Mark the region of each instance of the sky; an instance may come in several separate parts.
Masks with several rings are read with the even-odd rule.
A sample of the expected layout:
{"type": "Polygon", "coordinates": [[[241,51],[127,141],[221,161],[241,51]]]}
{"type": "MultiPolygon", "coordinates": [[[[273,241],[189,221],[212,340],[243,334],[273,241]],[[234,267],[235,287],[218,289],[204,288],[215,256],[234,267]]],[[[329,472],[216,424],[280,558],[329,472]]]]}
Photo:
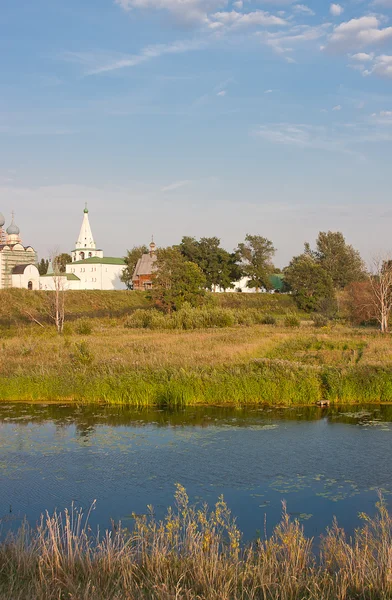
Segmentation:
{"type": "Polygon", "coordinates": [[[391,160],[392,156],[392,0],[347,0],[338,4],[314,0],[147,0],[2,0],[0,15],[0,209],[9,224],[12,209],[24,243],[32,245],[42,258],[54,250],[71,251],[77,238],[86,201],[95,241],[107,256],[123,256],[127,248],[154,240],[161,246],[178,243],[183,235],[219,237],[224,247],[231,251],[248,233],[264,235],[277,247],[276,264],[281,267],[302,251],[305,240],[313,244],[319,231],[340,230],[369,262],[373,255],[392,250],[391,160]]]}

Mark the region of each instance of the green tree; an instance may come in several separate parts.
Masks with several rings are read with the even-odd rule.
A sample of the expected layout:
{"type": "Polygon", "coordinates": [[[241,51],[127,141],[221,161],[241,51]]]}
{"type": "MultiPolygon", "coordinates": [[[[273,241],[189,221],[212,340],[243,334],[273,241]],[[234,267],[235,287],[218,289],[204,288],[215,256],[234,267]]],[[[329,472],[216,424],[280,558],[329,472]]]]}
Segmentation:
{"type": "Polygon", "coordinates": [[[62,253],[54,257],[53,262],[53,267],[56,271],[56,266],[60,273],[65,273],[66,271],[66,265],[71,263],[72,261],[72,256],[67,253],[62,253]]]}
{"type": "Polygon", "coordinates": [[[244,243],[240,243],[237,250],[242,269],[243,275],[249,278],[248,287],[258,290],[261,288],[271,289],[271,283],[270,278],[274,271],[274,267],[272,261],[276,251],[271,241],[259,235],[251,235],[247,234],[244,243]]]}
{"type": "Polygon", "coordinates": [[[178,248],[172,247],[157,250],[156,271],[153,286],[150,295],[156,306],[168,312],[179,309],[186,301],[193,306],[200,305],[203,301],[205,293],[206,281],[204,274],[198,266],[194,263],[185,259],[178,248]]]}
{"type": "Polygon", "coordinates": [[[198,241],[194,238],[188,237],[184,237],[178,247],[182,255],[188,260],[197,264],[204,274],[206,279],[206,288],[214,292],[218,288],[227,289],[233,287],[232,281],[237,278],[239,268],[237,262],[237,254],[231,254],[220,246],[220,239],[216,237],[207,238],[203,237],[198,241]]]}
{"type": "Polygon", "coordinates": [[[351,283],[366,280],[366,269],[359,252],[346,242],[342,232],[329,232],[320,232],[316,241],[316,251],[311,251],[308,243],[304,248],[313,255],[316,260],[330,276],[336,289],[342,289],[351,283]]]}
{"type": "Polygon", "coordinates": [[[200,243],[196,238],[188,236],[183,236],[181,243],[177,246],[182,255],[189,261],[193,262],[199,266],[201,262],[201,256],[200,243]]]}
{"type": "Polygon", "coordinates": [[[42,258],[38,264],[38,270],[40,275],[46,275],[49,265],[49,260],[47,259],[42,258]]]}
{"type": "Polygon", "coordinates": [[[120,278],[123,283],[125,283],[128,289],[132,289],[132,277],[137,263],[143,254],[147,254],[148,250],[147,246],[143,245],[139,246],[135,246],[130,250],[127,251],[127,254],[124,258],[126,265],[122,272],[122,274],[120,278]]]}
{"type": "Polygon", "coordinates": [[[299,308],[305,311],[312,312],[312,311],[330,313],[334,312],[336,306],[335,293],[332,278],[316,260],[311,254],[305,252],[304,254],[293,258],[289,265],[284,271],[285,280],[293,294],[296,302],[299,308]]]}

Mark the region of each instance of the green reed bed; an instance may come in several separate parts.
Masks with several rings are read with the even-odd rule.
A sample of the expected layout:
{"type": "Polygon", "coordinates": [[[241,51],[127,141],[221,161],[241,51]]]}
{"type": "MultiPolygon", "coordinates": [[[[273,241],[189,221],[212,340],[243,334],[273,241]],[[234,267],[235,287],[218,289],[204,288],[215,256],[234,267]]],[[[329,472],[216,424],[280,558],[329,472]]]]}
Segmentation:
{"type": "Polygon", "coordinates": [[[83,403],[100,402],[146,406],[150,405],[171,406],[204,404],[209,405],[309,405],[325,399],[337,403],[355,403],[392,402],[392,374],[391,369],[368,365],[340,368],[322,367],[269,359],[251,361],[247,364],[215,368],[210,367],[187,369],[180,368],[140,369],[110,371],[104,368],[68,367],[57,373],[37,373],[33,375],[16,374],[0,378],[0,399],[4,401],[18,400],[33,401],[69,400],[83,403]]]}
{"type": "Polygon", "coordinates": [[[351,539],[334,523],[318,541],[319,551],[315,551],[314,540],[307,538],[299,521],[290,519],[283,505],[282,521],[274,528],[271,537],[263,537],[246,546],[242,541],[242,535],[222,496],[211,511],[207,506],[191,507],[184,487],[177,485],[174,508],[169,509],[164,520],[158,521],[151,510],[144,516],[134,516],[134,525],[129,531],[116,524],[111,531],[92,533],[86,516],[75,510],[43,515],[37,527],[32,529],[24,524],[18,533],[11,535],[0,544],[0,600],[121,600],[195,600],[385,600],[392,597],[391,549],[392,545],[392,518],[382,500],[377,505],[378,511],[374,519],[362,514],[362,524],[351,539]]]}

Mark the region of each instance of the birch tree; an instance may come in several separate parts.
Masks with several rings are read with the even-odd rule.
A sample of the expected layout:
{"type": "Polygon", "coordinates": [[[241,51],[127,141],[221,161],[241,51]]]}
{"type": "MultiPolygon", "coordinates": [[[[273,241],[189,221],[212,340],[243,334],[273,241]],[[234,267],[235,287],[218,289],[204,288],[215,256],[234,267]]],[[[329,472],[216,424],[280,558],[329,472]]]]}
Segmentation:
{"type": "Polygon", "coordinates": [[[65,316],[65,306],[66,276],[61,271],[61,264],[56,258],[59,254],[58,250],[55,250],[50,253],[53,272],[52,274],[53,286],[53,290],[48,293],[48,312],[49,316],[54,323],[58,333],[62,334],[64,326],[65,316]]]}
{"type": "Polygon", "coordinates": [[[378,257],[373,260],[372,270],[370,278],[371,292],[371,301],[375,310],[375,316],[380,325],[381,333],[388,333],[389,324],[389,320],[392,308],[392,259],[389,257],[378,257]]]}

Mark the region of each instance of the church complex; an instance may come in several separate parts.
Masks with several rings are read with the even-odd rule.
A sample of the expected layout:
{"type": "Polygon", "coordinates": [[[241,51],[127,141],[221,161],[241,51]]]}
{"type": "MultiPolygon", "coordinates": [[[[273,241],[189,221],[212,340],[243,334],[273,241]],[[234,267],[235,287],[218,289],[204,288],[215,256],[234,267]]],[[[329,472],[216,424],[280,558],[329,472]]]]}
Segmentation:
{"type": "Polygon", "coordinates": [[[123,258],[105,257],[102,249],[97,248],[92,234],[87,206],[84,210],[82,224],[77,242],[71,252],[72,262],[66,265],[66,273],[54,273],[51,263],[46,275],[40,275],[37,266],[37,254],[31,246],[23,246],[20,235],[20,231],[15,223],[13,214],[11,223],[4,231],[5,221],[4,217],[0,212],[0,289],[11,288],[23,288],[33,290],[52,290],[56,288],[79,290],[108,290],[125,289],[125,285],[121,281],[121,275],[125,265],[123,258]]]}
{"type": "MultiPolygon", "coordinates": [[[[71,262],[65,266],[65,273],[54,272],[51,261],[46,275],[40,275],[37,265],[37,255],[32,246],[22,244],[19,227],[15,224],[14,213],[10,225],[5,229],[5,218],[0,212],[0,289],[13,288],[22,288],[32,290],[118,290],[127,288],[121,279],[125,263],[124,258],[110,257],[105,257],[102,249],[97,248],[92,232],[89,220],[89,212],[86,204],[79,236],[71,253],[71,262]]],[[[134,290],[147,290],[153,287],[154,274],[156,270],[156,245],[152,240],[148,252],[142,255],[136,265],[132,279],[132,286],[134,290]]],[[[239,281],[233,283],[233,287],[229,291],[251,292],[255,291],[248,287],[248,278],[244,277],[239,281]]],[[[272,283],[274,290],[281,291],[282,287],[281,275],[274,275],[272,283]]],[[[219,288],[216,292],[223,292],[219,288]]]]}

